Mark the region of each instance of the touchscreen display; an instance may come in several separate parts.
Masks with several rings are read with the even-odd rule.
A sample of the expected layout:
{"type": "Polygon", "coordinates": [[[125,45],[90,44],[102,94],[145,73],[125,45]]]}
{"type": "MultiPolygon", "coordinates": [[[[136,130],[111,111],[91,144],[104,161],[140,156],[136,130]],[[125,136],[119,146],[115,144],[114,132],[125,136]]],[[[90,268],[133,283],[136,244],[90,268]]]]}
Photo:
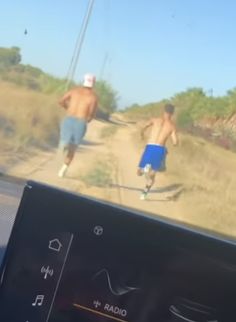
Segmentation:
{"type": "Polygon", "coordinates": [[[98,322],[118,321],[123,322],[168,322],[189,321],[198,322],[235,321],[234,309],[236,296],[236,259],[234,246],[223,242],[189,232],[177,227],[130,213],[123,210],[35,184],[31,184],[31,188],[27,187],[20,207],[3,268],[1,291],[0,312],[1,321],[16,322],[98,322]],[[223,253],[221,257],[216,252],[223,253]]]}

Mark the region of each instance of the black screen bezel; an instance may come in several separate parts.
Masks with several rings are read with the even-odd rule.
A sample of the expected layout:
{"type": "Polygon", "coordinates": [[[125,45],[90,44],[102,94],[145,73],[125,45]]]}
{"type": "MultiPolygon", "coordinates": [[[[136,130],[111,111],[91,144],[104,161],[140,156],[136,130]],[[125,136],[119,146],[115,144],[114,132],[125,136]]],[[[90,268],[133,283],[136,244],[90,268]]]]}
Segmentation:
{"type": "MultiPolygon", "coordinates": [[[[51,207],[51,217],[47,217],[47,223],[53,223],[53,230],[61,231],[63,226],[64,231],[71,231],[79,221],[83,224],[83,230],[86,231],[91,225],[91,223],[101,223],[108,228],[109,237],[112,238],[119,236],[122,227],[127,227],[121,236],[128,241],[130,237],[134,242],[137,237],[137,242],[154,245],[165,244],[174,249],[180,249],[187,252],[195,254],[203,259],[208,258],[215,261],[220,264],[236,266],[236,246],[234,242],[206,234],[205,233],[181,226],[175,223],[162,220],[160,217],[153,218],[145,214],[141,214],[134,211],[98,201],[41,184],[33,182],[28,182],[25,188],[10,238],[8,247],[3,260],[1,271],[1,281],[4,286],[4,272],[6,274],[11,265],[18,239],[24,234],[24,223],[29,213],[29,209],[43,208],[47,206],[51,207]],[[77,215],[78,209],[84,214],[83,218],[77,215]],[[58,218],[57,214],[64,212],[66,216],[58,218]],[[55,219],[57,220],[55,227],[55,219]]],[[[45,216],[39,217],[36,210],[35,218],[37,219],[36,224],[39,230],[45,228],[45,216]]]]}

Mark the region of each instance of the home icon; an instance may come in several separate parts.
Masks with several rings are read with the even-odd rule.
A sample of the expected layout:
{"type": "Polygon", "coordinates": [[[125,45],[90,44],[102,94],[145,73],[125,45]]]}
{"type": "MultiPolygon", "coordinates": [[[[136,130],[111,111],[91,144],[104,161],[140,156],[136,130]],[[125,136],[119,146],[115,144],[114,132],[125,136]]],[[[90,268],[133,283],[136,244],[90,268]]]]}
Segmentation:
{"type": "Polygon", "coordinates": [[[62,244],[61,243],[58,239],[54,239],[49,241],[49,245],[48,248],[54,251],[59,252],[60,252],[61,248],[62,248],[62,244]]]}

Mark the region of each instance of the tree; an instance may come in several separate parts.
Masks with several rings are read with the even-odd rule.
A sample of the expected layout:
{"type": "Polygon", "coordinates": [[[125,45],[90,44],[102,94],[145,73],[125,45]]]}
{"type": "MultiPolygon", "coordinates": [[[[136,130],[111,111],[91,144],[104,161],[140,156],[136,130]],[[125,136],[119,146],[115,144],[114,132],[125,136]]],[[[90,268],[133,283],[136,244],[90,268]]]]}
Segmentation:
{"type": "Polygon", "coordinates": [[[173,104],[177,107],[177,122],[180,127],[182,127],[186,128],[191,127],[194,123],[194,121],[198,119],[204,112],[205,106],[206,106],[206,102],[208,98],[202,88],[194,87],[195,88],[190,88],[183,92],[176,94],[172,99],[173,104]]]}
{"type": "Polygon", "coordinates": [[[97,81],[96,84],[95,89],[98,96],[99,102],[99,109],[106,114],[110,114],[114,112],[117,108],[117,104],[118,96],[117,92],[112,88],[110,84],[105,81],[101,80],[99,81],[97,81]]]}
{"type": "Polygon", "coordinates": [[[228,115],[232,115],[232,114],[236,113],[236,88],[234,88],[230,90],[227,93],[227,97],[226,97],[228,105],[228,115]]]}
{"type": "Polygon", "coordinates": [[[10,67],[18,65],[21,61],[21,59],[20,48],[16,47],[6,48],[0,47],[0,67],[1,69],[5,69],[10,67]]]}

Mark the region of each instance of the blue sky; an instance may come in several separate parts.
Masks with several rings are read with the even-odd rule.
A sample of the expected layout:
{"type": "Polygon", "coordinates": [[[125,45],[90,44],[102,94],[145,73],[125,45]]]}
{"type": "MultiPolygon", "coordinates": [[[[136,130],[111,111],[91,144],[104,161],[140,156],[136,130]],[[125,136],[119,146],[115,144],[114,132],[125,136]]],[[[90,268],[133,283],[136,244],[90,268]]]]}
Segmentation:
{"type": "MultiPolygon", "coordinates": [[[[102,77],[109,82],[118,92],[120,97],[119,106],[123,107],[135,103],[143,104],[160,100],[171,96],[190,87],[203,87],[206,91],[212,89],[215,95],[224,95],[228,89],[236,87],[236,44],[235,40],[236,14],[236,1],[232,0],[96,0],[80,57],[75,79],[80,81],[84,72],[94,72],[98,78],[102,77]]],[[[0,47],[19,46],[22,50],[23,62],[36,66],[56,76],[65,77],[67,73],[76,41],[87,6],[89,0],[42,0],[38,1],[26,0],[8,0],[1,3],[0,36],[0,47]],[[23,35],[26,27],[29,34],[23,35]]]]}

